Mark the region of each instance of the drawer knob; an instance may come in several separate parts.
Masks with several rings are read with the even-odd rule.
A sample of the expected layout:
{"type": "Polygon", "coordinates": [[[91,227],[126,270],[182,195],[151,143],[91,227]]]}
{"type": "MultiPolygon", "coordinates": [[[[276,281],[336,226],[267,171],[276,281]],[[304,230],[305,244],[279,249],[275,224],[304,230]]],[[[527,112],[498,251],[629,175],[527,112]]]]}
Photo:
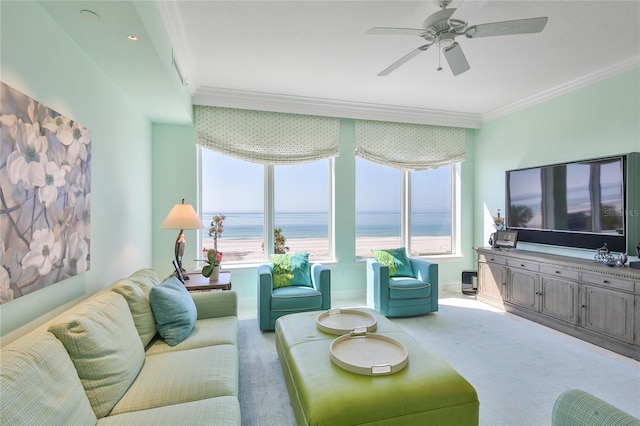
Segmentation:
{"type": "Polygon", "coordinates": [[[586,308],[586,305],[582,304],[584,305],[581,305],[581,308],[586,308]]]}
{"type": "Polygon", "coordinates": [[[609,281],[607,280],[603,280],[603,284],[609,284],[609,281]]]}
{"type": "Polygon", "coordinates": [[[557,274],[561,274],[561,271],[556,270],[555,273],[557,274]]]}

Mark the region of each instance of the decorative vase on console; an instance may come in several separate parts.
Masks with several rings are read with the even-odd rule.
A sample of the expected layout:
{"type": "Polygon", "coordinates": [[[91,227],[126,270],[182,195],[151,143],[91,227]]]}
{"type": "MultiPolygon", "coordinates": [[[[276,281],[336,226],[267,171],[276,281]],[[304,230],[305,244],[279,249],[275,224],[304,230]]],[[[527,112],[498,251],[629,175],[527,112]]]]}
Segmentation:
{"type": "MultiPolygon", "coordinates": [[[[493,220],[493,226],[496,230],[496,231],[500,230],[504,230],[506,229],[504,219],[505,218],[501,217],[500,209],[498,209],[498,211],[497,216],[492,218],[493,220]]],[[[493,247],[495,240],[496,236],[495,232],[490,235],[488,244],[493,247]]]]}

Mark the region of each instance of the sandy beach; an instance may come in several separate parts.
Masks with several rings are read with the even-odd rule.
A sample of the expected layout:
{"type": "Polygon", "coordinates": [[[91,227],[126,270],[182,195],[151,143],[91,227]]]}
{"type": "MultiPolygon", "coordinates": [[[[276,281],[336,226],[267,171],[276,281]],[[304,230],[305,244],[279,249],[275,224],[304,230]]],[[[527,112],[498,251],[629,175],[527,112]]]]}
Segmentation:
{"type": "MultiPolygon", "coordinates": [[[[264,259],[262,240],[258,239],[230,239],[220,238],[218,242],[218,250],[223,253],[223,262],[252,261],[260,261],[264,259]]],[[[327,238],[292,238],[286,240],[286,245],[289,249],[288,253],[310,253],[310,259],[329,259],[329,250],[327,238]]],[[[414,237],[412,241],[413,251],[419,253],[443,253],[451,250],[451,238],[447,235],[437,237],[414,237]]],[[[359,237],[356,252],[356,257],[366,257],[371,256],[371,250],[378,249],[396,248],[400,246],[398,237],[359,237]]],[[[208,248],[213,248],[213,240],[205,239],[203,244],[208,248]]]]}

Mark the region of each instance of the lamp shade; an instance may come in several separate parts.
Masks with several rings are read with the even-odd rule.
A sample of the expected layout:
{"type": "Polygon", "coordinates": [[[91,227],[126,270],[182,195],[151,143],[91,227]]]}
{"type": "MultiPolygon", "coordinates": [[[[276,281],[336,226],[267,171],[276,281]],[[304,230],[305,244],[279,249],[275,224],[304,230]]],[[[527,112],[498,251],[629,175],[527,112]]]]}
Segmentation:
{"type": "Polygon", "coordinates": [[[182,204],[175,204],[159,228],[166,229],[174,229],[178,230],[187,229],[201,229],[205,227],[193,208],[190,204],[184,204],[184,200],[182,204]]]}

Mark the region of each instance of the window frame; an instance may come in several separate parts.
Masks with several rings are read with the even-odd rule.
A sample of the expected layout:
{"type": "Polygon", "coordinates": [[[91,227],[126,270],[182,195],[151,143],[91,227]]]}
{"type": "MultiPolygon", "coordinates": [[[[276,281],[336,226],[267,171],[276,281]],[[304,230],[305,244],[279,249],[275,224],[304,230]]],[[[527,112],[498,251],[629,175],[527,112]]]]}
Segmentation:
{"type": "MultiPolygon", "coordinates": [[[[251,259],[246,261],[228,262],[224,265],[233,268],[249,267],[270,262],[270,257],[273,252],[274,242],[275,216],[275,167],[284,165],[262,165],[264,174],[263,185],[263,234],[262,236],[265,246],[272,248],[269,250],[265,250],[264,258],[260,260],[251,259]]],[[[314,262],[327,263],[335,262],[335,225],[334,221],[335,213],[335,158],[329,158],[317,161],[327,161],[328,173],[328,181],[327,183],[329,191],[328,209],[327,214],[328,232],[327,236],[328,242],[329,258],[325,259],[315,259],[314,262]]],[[[202,218],[202,157],[202,149],[208,149],[198,145],[197,156],[197,168],[198,214],[202,218]]],[[[203,239],[201,233],[198,233],[197,242],[199,248],[202,249],[203,239]]],[[[219,153],[225,157],[226,154],[219,153]]]]}
{"type": "MultiPolygon", "coordinates": [[[[451,227],[451,251],[439,253],[427,253],[416,255],[418,257],[445,257],[458,256],[461,249],[461,240],[460,235],[461,217],[460,213],[461,199],[461,162],[457,162],[445,167],[450,167],[451,176],[450,180],[451,188],[450,207],[451,215],[450,219],[451,227]]],[[[412,171],[405,170],[401,171],[400,184],[401,197],[400,214],[401,221],[400,226],[400,236],[401,244],[405,247],[408,254],[411,254],[411,175],[412,171]]],[[[366,256],[356,256],[356,259],[363,260],[373,257],[373,254],[366,256]]],[[[361,159],[364,162],[369,160],[361,159]]],[[[356,237],[356,247],[357,245],[357,235],[356,237]]]]}

